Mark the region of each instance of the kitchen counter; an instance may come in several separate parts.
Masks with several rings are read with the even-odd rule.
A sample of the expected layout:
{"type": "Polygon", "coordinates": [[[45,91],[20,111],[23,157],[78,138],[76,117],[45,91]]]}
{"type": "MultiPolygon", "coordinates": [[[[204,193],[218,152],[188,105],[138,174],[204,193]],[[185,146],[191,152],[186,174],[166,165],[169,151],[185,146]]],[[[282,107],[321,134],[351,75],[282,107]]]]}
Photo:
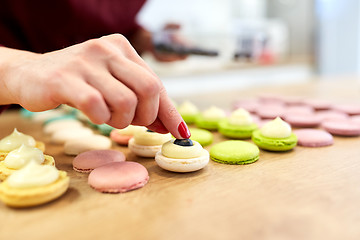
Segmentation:
{"type": "MultiPolygon", "coordinates": [[[[159,168],[153,159],[140,158],[130,153],[128,149],[114,144],[113,148],[123,151],[129,160],[141,163],[148,169],[150,176],[148,184],[143,188],[122,194],[102,194],[89,187],[87,183],[87,174],[78,173],[72,170],[73,157],[64,155],[62,146],[50,144],[49,137],[43,134],[41,125],[23,118],[15,111],[8,111],[0,116],[0,138],[12,133],[13,127],[46,143],[46,154],[54,156],[58,168],[67,172],[71,179],[70,188],[60,199],[44,205],[27,209],[12,209],[0,203],[0,239],[138,239],[143,240],[224,239],[228,240],[248,239],[360,239],[360,156],[360,137],[335,137],[333,146],[318,148],[297,147],[292,151],[281,153],[261,151],[259,161],[253,164],[236,166],[221,164],[211,161],[207,167],[197,172],[180,174],[168,172],[159,168]]],[[[241,97],[255,97],[262,93],[266,93],[327,99],[337,102],[360,102],[360,84],[355,79],[333,81],[310,81],[306,83],[230,91],[189,97],[193,102],[203,107],[214,103],[227,109],[232,101],[241,97]]],[[[226,139],[215,133],[215,143],[226,139]]]]}

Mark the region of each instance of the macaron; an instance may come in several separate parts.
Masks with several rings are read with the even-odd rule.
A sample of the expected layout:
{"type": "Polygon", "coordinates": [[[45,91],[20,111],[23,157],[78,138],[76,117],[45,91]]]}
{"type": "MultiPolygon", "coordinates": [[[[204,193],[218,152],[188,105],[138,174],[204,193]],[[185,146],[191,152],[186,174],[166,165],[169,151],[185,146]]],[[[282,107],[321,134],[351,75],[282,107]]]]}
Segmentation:
{"type": "Polygon", "coordinates": [[[323,130],[317,129],[296,129],[298,130],[294,130],[294,134],[298,137],[298,141],[297,145],[307,147],[320,147],[329,146],[333,144],[333,136],[329,133],[323,130]]]}
{"type": "Polygon", "coordinates": [[[321,118],[315,114],[311,113],[300,113],[296,114],[295,113],[291,114],[288,114],[284,116],[285,121],[291,125],[293,127],[316,127],[320,125],[321,123],[321,118]]]}
{"type": "Polygon", "coordinates": [[[360,125],[348,119],[346,120],[330,120],[323,122],[321,126],[327,131],[332,134],[340,136],[350,136],[348,137],[355,136],[359,136],[360,134],[360,125]]]}
{"type": "Polygon", "coordinates": [[[83,139],[85,139],[90,136],[93,135],[93,131],[89,128],[85,127],[73,127],[75,128],[70,128],[62,129],[55,131],[51,136],[51,142],[55,144],[63,144],[67,141],[80,138],[83,139]]]}
{"type": "Polygon", "coordinates": [[[122,162],[113,162],[99,167],[93,170],[89,175],[88,179],[88,183],[91,187],[100,192],[105,193],[122,193],[143,187],[145,186],[149,179],[149,175],[147,169],[139,163],[135,162],[127,161],[122,162]]]}
{"type": "Polygon", "coordinates": [[[211,106],[210,108],[206,109],[197,115],[195,119],[195,125],[199,128],[201,128],[209,130],[217,130],[219,122],[226,117],[226,115],[225,111],[215,106],[211,106]]]}
{"type": "Polygon", "coordinates": [[[43,131],[47,134],[52,134],[57,131],[61,131],[66,129],[70,129],[79,128],[83,127],[83,124],[79,120],[72,118],[67,118],[63,119],[50,122],[44,126],[43,131]]]}
{"type": "Polygon", "coordinates": [[[189,128],[191,135],[190,139],[195,141],[201,144],[203,147],[209,145],[213,142],[213,134],[209,131],[204,129],[194,128],[189,128]]]}
{"type": "Polygon", "coordinates": [[[65,142],[64,147],[64,153],[68,155],[77,155],[83,152],[93,150],[110,149],[112,145],[112,144],[111,140],[107,137],[102,135],[94,134],[89,136],[80,138],[72,139],[65,142]]]}
{"type": "Polygon", "coordinates": [[[277,117],[277,118],[264,124],[259,130],[254,130],[252,137],[252,141],[260,148],[265,150],[274,151],[287,151],[293,149],[297,144],[297,136],[293,133],[290,125],[282,120],[281,118],[277,117]]]}
{"type": "Polygon", "coordinates": [[[140,130],[135,132],[134,137],[129,140],[129,142],[128,146],[131,152],[132,152],[136,155],[142,157],[155,157],[156,153],[161,150],[162,144],[163,144],[171,139],[171,135],[170,133],[164,134],[157,133],[149,130],[143,129],[140,130]]]}
{"type": "Polygon", "coordinates": [[[129,140],[132,138],[137,130],[144,129],[146,127],[130,125],[123,129],[115,129],[111,131],[110,136],[111,140],[121,145],[128,145],[129,140]]]}
{"type": "Polygon", "coordinates": [[[233,111],[229,117],[224,119],[220,121],[218,127],[218,131],[224,136],[235,139],[244,139],[251,138],[252,134],[252,132],[258,128],[257,124],[254,123],[253,119],[248,111],[244,109],[240,108],[234,111],[233,111]]]}
{"type": "Polygon", "coordinates": [[[187,124],[191,124],[194,123],[195,119],[199,112],[198,108],[194,104],[189,101],[184,101],[182,104],[177,107],[178,112],[179,112],[183,119],[187,124]]]}
{"type": "Polygon", "coordinates": [[[256,114],[263,119],[273,119],[284,114],[285,110],[285,106],[282,104],[263,104],[262,107],[257,110],[256,114]]]}
{"type": "Polygon", "coordinates": [[[72,163],[73,167],[74,170],[78,172],[84,173],[88,173],[92,171],[94,169],[103,165],[113,162],[120,162],[125,161],[126,157],[125,156],[122,152],[115,150],[106,149],[104,150],[92,150],[80,153],[80,154],[75,157],[72,163]]]}
{"type": "Polygon", "coordinates": [[[228,140],[216,144],[211,147],[210,152],[210,157],[213,161],[226,164],[234,164],[238,165],[249,164],[255,162],[259,159],[259,148],[255,145],[251,143],[245,141],[239,140],[228,140]]]}
{"type": "Polygon", "coordinates": [[[30,162],[25,166],[12,174],[4,181],[0,185],[0,200],[9,206],[19,208],[30,207],[35,206],[49,202],[58,198],[65,193],[69,186],[69,178],[66,172],[57,170],[54,166],[48,165],[40,165],[34,162],[30,162]]]}
{"type": "Polygon", "coordinates": [[[343,112],[349,115],[359,115],[360,113],[360,104],[339,104],[335,105],[331,108],[337,111],[343,112]]]}
{"type": "Polygon", "coordinates": [[[169,171],[176,172],[191,172],[199,170],[203,168],[208,164],[209,160],[209,154],[207,150],[203,149],[201,145],[197,142],[190,139],[173,139],[161,145],[162,147],[160,151],[156,153],[155,160],[158,165],[162,168],[169,171]]]}

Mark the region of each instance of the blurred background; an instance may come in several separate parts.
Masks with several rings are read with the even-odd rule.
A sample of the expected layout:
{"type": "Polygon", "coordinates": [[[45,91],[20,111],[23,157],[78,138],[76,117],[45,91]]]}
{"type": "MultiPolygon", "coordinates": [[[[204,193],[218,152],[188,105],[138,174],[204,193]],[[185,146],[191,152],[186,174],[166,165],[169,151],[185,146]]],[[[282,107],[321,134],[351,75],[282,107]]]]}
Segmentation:
{"type": "Polygon", "coordinates": [[[209,0],[149,0],[138,16],[139,23],[154,33],[154,43],[164,43],[174,35],[179,36],[197,54],[190,56],[185,60],[179,62],[163,63],[158,62],[150,56],[143,56],[147,62],[162,79],[171,97],[230,89],[243,88],[260,85],[272,85],[308,81],[315,76],[329,76],[360,75],[360,51],[359,47],[360,19],[359,13],[360,1],[356,0],[209,0]],[[164,30],[164,26],[170,23],[180,24],[181,28],[177,30],[164,30]]]}

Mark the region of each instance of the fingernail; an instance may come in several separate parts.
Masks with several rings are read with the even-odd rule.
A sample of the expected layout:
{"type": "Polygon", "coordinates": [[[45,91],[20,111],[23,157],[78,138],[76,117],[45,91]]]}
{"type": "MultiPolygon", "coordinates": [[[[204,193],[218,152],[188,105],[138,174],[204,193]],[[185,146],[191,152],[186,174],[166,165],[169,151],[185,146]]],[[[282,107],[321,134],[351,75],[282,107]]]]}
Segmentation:
{"type": "Polygon", "coordinates": [[[191,134],[187,126],[184,122],[181,122],[178,126],[178,132],[180,133],[181,137],[186,138],[190,138],[191,134]]]}

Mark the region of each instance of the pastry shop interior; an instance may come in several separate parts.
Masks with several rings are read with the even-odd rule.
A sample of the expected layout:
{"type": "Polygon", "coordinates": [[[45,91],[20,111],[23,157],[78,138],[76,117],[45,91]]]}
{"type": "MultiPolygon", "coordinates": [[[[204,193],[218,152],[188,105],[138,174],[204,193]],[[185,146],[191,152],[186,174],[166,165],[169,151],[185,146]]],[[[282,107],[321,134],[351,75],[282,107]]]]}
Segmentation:
{"type": "MultiPolygon", "coordinates": [[[[126,3],[118,19],[130,23],[126,18],[133,14],[134,22],[150,34],[151,51],[145,51],[140,54],[144,64],[161,80],[174,109],[161,109],[161,97],[156,103],[157,118],[164,129],[167,125],[160,112],[172,113],[177,111],[183,122],[177,127],[187,130],[191,137],[177,138],[170,129],[157,131],[149,125],[130,122],[121,128],[113,125],[114,121],[95,123],[92,116],[66,102],[45,111],[37,111],[27,105],[4,103],[0,117],[0,239],[155,239],[159,240],[206,239],[308,239],[360,239],[358,203],[360,199],[360,50],[360,0],[336,0],[149,0],[126,3]],[[176,62],[158,57],[166,55],[177,56],[176,62]],[[134,14],[135,2],[143,2],[134,14]]],[[[10,79],[1,72],[1,53],[14,38],[2,44],[2,23],[14,13],[27,15],[15,2],[6,5],[10,10],[7,15],[0,10],[0,79],[10,79]]],[[[106,10],[106,3],[97,9],[112,24],[111,12],[118,14],[116,8],[106,10]]],[[[85,7],[79,11],[81,16],[89,13],[85,7]]],[[[35,50],[34,35],[25,33],[30,38],[35,50]]],[[[57,39],[63,39],[61,34],[55,35],[57,39]]],[[[94,31],[99,27],[94,20],[94,31]]]]}

